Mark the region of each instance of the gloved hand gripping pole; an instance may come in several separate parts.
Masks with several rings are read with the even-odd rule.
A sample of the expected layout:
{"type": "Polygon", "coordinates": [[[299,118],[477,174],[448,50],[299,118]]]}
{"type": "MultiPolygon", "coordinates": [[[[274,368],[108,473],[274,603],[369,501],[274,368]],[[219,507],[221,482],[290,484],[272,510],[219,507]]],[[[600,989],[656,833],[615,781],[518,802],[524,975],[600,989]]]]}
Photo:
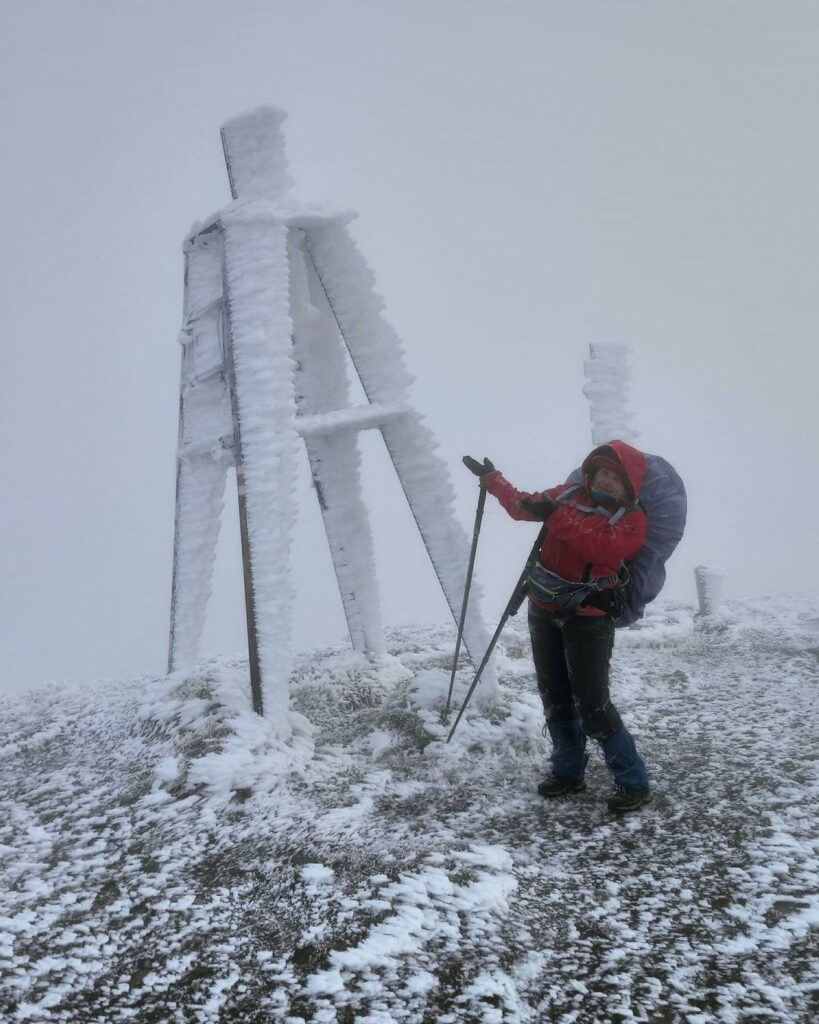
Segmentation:
{"type": "Polygon", "coordinates": [[[470,699],[490,658],[499,637],[508,619],[517,613],[526,597],[529,588],[528,579],[531,568],[538,556],[547,528],[544,523],[530,553],[523,571],[520,577],[482,660],[456,719],[447,738],[447,744],[451,740],[470,699]]]}
{"type": "Polygon", "coordinates": [[[452,668],[449,686],[446,709],[446,718],[448,719],[456,672],[458,665],[459,654],[464,628],[469,595],[472,579],[478,541],[486,499],[486,488],[481,477],[479,489],[480,492],[477,507],[474,526],[472,543],[466,577],[465,587],[452,668]]]}

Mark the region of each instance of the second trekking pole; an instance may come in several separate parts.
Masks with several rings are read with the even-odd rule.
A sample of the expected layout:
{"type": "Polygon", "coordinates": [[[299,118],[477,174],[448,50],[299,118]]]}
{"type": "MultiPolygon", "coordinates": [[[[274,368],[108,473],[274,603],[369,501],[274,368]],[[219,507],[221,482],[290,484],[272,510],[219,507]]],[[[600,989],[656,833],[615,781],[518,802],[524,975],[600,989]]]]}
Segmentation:
{"type": "Polygon", "coordinates": [[[473,536],[466,577],[464,593],[450,680],[446,708],[446,718],[448,719],[456,672],[458,664],[459,654],[464,628],[469,595],[470,590],[479,535],[486,499],[486,488],[481,480],[479,491],[480,491],[473,530],[473,536]]]}
{"type": "Polygon", "coordinates": [[[540,531],[521,575],[482,660],[456,719],[447,738],[447,744],[451,740],[470,699],[490,658],[499,637],[508,619],[517,613],[526,597],[528,590],[528,579],[532,565],[537,559],[547,528],[545,523],[540,531]]]}

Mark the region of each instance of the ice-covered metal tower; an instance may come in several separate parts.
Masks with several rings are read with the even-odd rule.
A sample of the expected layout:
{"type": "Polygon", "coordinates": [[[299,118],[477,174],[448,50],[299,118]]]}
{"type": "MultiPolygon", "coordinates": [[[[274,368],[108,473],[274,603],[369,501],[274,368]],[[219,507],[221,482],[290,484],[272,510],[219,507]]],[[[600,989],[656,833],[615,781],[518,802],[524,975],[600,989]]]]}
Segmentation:
{"type": "MultiPolygon", "coordinates": [[[[289,568],[291,536],[296,517],[295,480],[300,437],[305,443],[353,647],[376,661],[384,651],[372,536],[360,484],[359,430],[379,429],[453,616],[458,619],[469,551],[467,534],[454,516],[452,485],[432,435],[411,403],[400,339],[381,315],[382,301],[374,290],[374,277],[346,230],[351,215],[326,214],[304,206],[291,196],[281,126],[286,114],[273,108],[264,108],[224,124],[222,136],[233,202],[186,239],[175,529],[169,665],[171,672],[193,661],[205,619],[227,469],[236,467],[245,587],[252,697],[255,710],[286,722],[291,654],[292,575],[289,568]],[[351,406],[345,363],[345,347],[363,387],[367,403],[351,406]]],[[[465,647],[477,665],[489,640],[476,600],[472,602],[464,634],[465,647]]],[[[485,679],[485,691],[496,687],[494,674],[485,679]]]]}

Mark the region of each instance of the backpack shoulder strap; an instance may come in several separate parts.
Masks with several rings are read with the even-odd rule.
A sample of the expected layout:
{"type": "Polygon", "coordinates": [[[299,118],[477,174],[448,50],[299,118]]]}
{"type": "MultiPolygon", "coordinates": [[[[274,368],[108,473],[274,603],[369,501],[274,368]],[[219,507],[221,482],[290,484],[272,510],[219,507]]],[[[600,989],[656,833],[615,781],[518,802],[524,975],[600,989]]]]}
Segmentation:
{"type": "MultiPolygon", "coordinates": [[[[595,506],[577,504],[576,508],[581,511],[591,514],[595,514],[602,515],[609,520],[609,525],[614,525],[633,508],[621,505],[615,512],[610,512],[601,505],[595,506]]],[[[566,504],[573,496],[583,489],[582,484],[574,484],[566,488],[555,500],[558,505],[566,504]]]]}
{"type": "Polygon", "coordinates": [[[582,485],[578,484],[574,484],[566,488],[555,500],[558,505],[565,504],[578,492],[582,489],[582,485]]]}

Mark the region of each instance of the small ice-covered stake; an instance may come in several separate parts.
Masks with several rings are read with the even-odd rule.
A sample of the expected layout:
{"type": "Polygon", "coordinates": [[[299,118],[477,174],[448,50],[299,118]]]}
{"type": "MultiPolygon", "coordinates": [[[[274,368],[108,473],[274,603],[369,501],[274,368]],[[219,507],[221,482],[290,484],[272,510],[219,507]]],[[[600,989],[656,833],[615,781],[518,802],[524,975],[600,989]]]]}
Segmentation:
{"type": "Polygon", "coordinates": [[[630,442],[640,435],[631,426],[631,415],[628,409],[628,392],[630,381],[628,363],[630,349],[627,345],[592,343],[590,347],[590,358],[583,363],[588,382],[582,390],[589,402],[589,409],[592,428],[592,441],[594,445],[604,444],[614,439],[630,442]]]}
{"type": "MultiPolygon", "coordinates": [[[[361,491],[357,431],[379,429],[447,600],[456,618],[464,585],[469,539],[453,513],[454,494],[445,463],[435,454],[436,442],[410,401],[400,341],[381,315],[382,302],[373,289],[374,277],[346,232],[349,215],[325,214],[300,204],[290,194],[281,127],[285,114],[265,107],[225,124],[222,135],[234,203],[193,232],[186,244],[185,304],[170,657],[170,669],[181,668],[193,659],[203,623],[227,464],[236,464],[247,614],[252,706],[287,733],[293,592],[289,553],[296,512],[294,496],[298,437],[305,441],[353,648],[377,662],[384,652],[372,535],[361,491]],[[347,348],[368,400],[359,408],[350,407],[343,348],[347,348]]],[[[487,646],[488,635],[474,600],[465,619],[464,643],[476,665],[487,646]]],[[[487,697],[498,687],[490,666],[485,673],[487,697]]]]}
{"type": "Polygon", "coordinates": [[[722,567],[711,565],[700,565],[695,568],[695,576],[699,605],[700,615],[707,616],[714,614],[718,609],[721,603],[726,576],[726,572],[722,567]]]}

